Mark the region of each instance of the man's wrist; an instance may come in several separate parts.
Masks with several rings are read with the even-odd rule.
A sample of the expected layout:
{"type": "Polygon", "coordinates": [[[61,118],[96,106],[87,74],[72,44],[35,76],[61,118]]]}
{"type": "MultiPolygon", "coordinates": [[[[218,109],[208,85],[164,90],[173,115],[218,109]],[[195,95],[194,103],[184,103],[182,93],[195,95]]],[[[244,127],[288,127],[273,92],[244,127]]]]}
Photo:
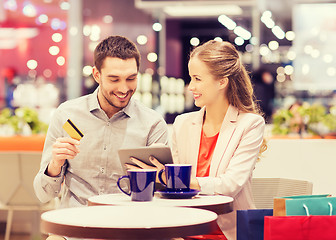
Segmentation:
{"type": "Polygon", "coordinates": [[[47,175],[51,177],[55,177],[59,175],[61,173],[62,167],[63,166],[56,166],[52,163],[54,162],[50,162],[47,168],[46,173],[47,175]]]}

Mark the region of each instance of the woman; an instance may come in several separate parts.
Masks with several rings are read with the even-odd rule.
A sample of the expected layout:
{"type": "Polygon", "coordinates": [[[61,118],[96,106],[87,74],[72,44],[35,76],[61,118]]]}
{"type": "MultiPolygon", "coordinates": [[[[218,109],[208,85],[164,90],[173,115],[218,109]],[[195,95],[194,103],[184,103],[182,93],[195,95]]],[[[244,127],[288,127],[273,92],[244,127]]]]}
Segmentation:
{"type": "MultiPolygon", "coordinates": [[[[213,238],[207,237],[202,239],[236,239],[236,209],[255,209],[251,188],[252,171],[258,158],[260,149],[263,145],[264,120],[258,111],[253,99],[253,91],[250,79],[240,60],[238,52],[233,45],[227,42],[219,42],[212,40],[194,49],[191,53],[188,67],[191,78],[189,89],[193,94],[196,106],[201,107],[200,111],[183,114],[176,118],[173,127],[173,133],[172,146],[174,163],[191,163],[193,167],[191,188],[200,189],[202,194],[219,194],[234,197],[234,211],[228,214],[220,215],[217,222],[220,229],[213,238]]],[[[153,158],[153,162],[160,170],[162,166],[153,158]]]]}

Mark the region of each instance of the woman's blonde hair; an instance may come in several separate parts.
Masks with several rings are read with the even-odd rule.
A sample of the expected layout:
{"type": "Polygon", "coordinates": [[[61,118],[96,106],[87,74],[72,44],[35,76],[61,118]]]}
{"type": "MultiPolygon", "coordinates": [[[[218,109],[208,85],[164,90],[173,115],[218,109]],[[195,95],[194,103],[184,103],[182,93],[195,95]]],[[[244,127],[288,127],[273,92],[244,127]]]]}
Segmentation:
{"type": "MultiPolygon", "coordinates": [[[[217,80],[225,78],[228,78],[228,83],[227,96],[229,103],[242,112],[254,113],[263,115],[258,106],[255,102],[254,99],[253,89],[250,78],[240,59],[237,49],[230,43],[224,41],[222,42],[211,40],[195,48],[190,54],[190,58],[197,57],[206,64],[210,72],[217,80]]],[[[260,151],[261,152],[265,151],[268,148],[264,139],[260,151]]]]}

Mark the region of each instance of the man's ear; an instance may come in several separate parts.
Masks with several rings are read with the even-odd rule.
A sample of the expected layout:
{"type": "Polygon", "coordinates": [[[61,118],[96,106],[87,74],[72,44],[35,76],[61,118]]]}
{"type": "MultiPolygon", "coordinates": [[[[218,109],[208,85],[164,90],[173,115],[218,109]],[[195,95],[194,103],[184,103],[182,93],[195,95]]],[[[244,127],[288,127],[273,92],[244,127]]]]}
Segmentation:
{"type": "Polygon", "coordinates": [[[98,69],[94,66],[92,70],[92,75],[95,80],[98,84],[100,84],[100,80],[101,76],[99,75],[101,75],[98,69]]]}
{"type": "Polygon", "coordinates": [[[226,76],[225,78],[220,79],[219,81],[219,85],[220,89],[224,89],[228,86],[229,80],[226,76]]]}

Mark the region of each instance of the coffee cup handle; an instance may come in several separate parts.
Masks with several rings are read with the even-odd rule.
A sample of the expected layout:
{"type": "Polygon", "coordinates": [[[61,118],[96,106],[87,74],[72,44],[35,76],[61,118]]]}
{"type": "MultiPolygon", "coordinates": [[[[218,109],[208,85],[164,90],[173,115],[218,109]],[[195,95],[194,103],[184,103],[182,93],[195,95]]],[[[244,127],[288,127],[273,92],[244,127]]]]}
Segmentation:
{"type": "Polygon", "coordinates": [[[165,170],[166,169],[161,169],[158,174],[158,178],[160,182],[160,183],[166,187],[168,186],[164,183],[164,182],[162,178],[162,175],[165,170]]]}
{"type": "Polygon", "coordinates": [[[128,178],[130,180],[129,176],[125,176],[127,175],[120,177],[117,182],[117,185],[120,190],[127,195],[131,196],[131,193],[128,193],[121,188],[120,185],[120,181],[124,178],[128,178]]]}

